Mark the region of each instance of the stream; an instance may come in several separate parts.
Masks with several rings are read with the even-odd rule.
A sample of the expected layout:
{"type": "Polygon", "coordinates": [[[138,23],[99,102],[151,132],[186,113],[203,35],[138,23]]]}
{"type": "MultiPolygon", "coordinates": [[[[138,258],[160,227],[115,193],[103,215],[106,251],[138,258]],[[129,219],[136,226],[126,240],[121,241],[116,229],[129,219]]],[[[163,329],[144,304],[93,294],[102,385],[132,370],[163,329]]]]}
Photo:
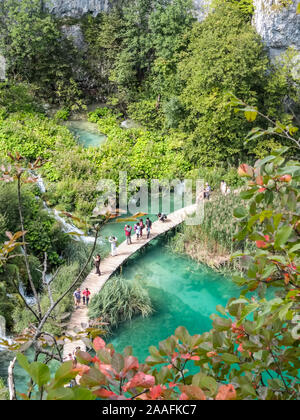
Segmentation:
{"type": "MultiPolygon", "coordinates": [[[[153,345],[158,346],[158,343],[172,334],[178,326],[185,326],[191,334],[199,334],[211,329],[212,325],[211,314],[215,312],[217,305],[225,305],[230,297],[239,297],[239,290],[230,280],[195,262],[187,257],[174,254],[163,239],[159,239],[152,242],[144,252],[139,253],[130,259],[128,264],[123,268],[123,276],[129,281],[137,281],[148,291],[155,312],[148,318],[137,317],[131,321],[121,325],[108,340],[115,345],[117,351],[122,351],[126,346],[131,345],[135,354],[142,363],[148,355],[148,346],[153,345]]],[[[80,121],[80,124],[71,124],[70,130],[75,132],[79,142],[88,147],[98,145],[105,141],[105,137],[91,129],[85,122],[80,121]]],[[[124,223],[118,223],[114,221],[105,226],[101,233],[102,238],[111,235],[116,235],[121,243],[124,239],[124,223]]],[[[22,369],[16,364],[15,371],[16,387],[19,392],[25,392],[28,378],[22,369]]],[[[7,370],[9,362],[13,355],[3,351],[0,354],[0,376],[7,380],[7,370]]],[[[74,230],[74,225],[66,226],[66,222],[62,220],[61,222],[65,229],[69,228],[74,230]]],[[[41,191],[44,187],[43,182],[39,178],[39,184],[41,191]]],[[[53,368],[58,364],[54,361],[51,368],[53,368]]],[[[154,214],[150,217],[154,221],[154,214]]],[[[55,213],[56,218],[61,217],[55,213]]]]}

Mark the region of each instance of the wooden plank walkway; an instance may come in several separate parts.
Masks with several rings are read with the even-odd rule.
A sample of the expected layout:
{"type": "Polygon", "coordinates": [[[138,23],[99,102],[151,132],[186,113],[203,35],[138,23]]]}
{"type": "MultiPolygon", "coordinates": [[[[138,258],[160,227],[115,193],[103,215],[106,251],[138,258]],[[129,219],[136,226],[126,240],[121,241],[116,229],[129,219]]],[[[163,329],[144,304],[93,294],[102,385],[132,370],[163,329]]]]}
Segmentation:
{"type": "MultiPolygon", "coordinates": [[[[82,291],[87,287],[90,291],[92,297],[100,292],[106,281],[110,279],[127,260],[153,240],[157,238],[161,235],[171,230],[182,223],[186,217],[191,216],[196,210],[196,206],[195,204],[170,214],[165,222],[155,221],[152,225],[151,235],[149,239],[146,239],[146,233],[144,229],[144,238],[139,240],[136,239],[136,235],[132,235],[132,245],[127,245],[126,239],[117,249],[117,255],[113,257],[110,255],[102,261],[100,266],[101,276],[96,275],[94,272],[90,273],[80,287],[82,291]]],[[[89,321],[86,307],[82,305],[73,312],[67,330],[67,335],[74,336],[74,328],[76,327],[83,331],[82,324],[88,324],[89,321]]],[[[67,360],[69,353],[73,354],[77,347],[80,347],[82,351],[86,350],[85,344],[81,341],[74,341],[66,340],[65,342],[63,354],[64,360],[67,360]]]]}

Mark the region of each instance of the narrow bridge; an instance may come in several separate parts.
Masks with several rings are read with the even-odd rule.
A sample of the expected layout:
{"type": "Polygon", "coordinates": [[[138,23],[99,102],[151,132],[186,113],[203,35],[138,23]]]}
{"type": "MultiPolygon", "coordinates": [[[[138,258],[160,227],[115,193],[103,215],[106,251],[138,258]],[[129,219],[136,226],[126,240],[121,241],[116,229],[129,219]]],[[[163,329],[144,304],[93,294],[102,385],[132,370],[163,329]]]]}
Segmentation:
{"type": "MultiPolygon", "coordinates": [[[[110,255],[102,261],[100,267],[101,273],[100,277],[93,272],[89,274],[81,286],[82,292],[86,287],[91,291],[91,297],[99,293],[104,285],[118,270],[128,259],[152,241],[161,235],[171,230],[182,223],[188,217],[194,214],[196,210],[196,206],[195,204],[176,211],[170,214],[165,222],[157,221],[152,224],[151,235],[149,239],[147,239],[144,231],[144,238],[136,241],[135,234],[132,238],[132,244],[128,246],[125,240],[117,249],[117,255],[113,257],[110,255]]],[[[72,315],[67,330],[67,335],[74,336],[74,328],[78,327],[79,331],[83,330],[82,324],[88,325],[89,321],[88,315],[88,311],[86,307],[81,306],[80,308],[75,310],[72,315]]],[[[85,344],[81,341],[71,341],[65,342],[63,356],[65,361],[67,359],[69,354],[74,352],[77,347],[80,347],[82,351],[86,350],[85,344]]]]}

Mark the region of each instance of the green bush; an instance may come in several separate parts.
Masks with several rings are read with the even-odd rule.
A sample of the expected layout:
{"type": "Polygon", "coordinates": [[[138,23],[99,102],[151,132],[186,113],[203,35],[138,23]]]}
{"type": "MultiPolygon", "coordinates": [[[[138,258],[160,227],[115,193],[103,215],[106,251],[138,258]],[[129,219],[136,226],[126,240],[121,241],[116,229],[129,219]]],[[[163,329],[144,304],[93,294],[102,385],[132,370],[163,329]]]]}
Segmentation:
{"type": "Polygon", "coordinates": [[[70,112],[69,109],[59,109],[61,110],[57,111],[54,117],[54,118],[58,120],[67,121],[70,116],[70,112]]]}
{"type": "Polygon", "coordinates": [[[0,376],[0,400],[9,400],[9,392],[5,385],[5,384],[2,378],[0,376]]]}

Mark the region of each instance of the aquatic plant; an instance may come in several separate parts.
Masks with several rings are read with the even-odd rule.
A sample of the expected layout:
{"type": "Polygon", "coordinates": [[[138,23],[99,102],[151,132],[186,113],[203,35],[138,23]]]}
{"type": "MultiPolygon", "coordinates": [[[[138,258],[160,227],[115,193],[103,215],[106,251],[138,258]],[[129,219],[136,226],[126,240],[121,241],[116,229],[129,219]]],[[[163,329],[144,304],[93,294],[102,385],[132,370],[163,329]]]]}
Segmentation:
{"type": "Polygon", "coordinates": [[[184,224],[176,235],[170,242],[170,247],[176,252],[181,253],[185,253],[197,261],[201,262],[218,269],[231,268],[229,269],[238,268],[237,265],[230,262],[230,257],[231,253],[239,250],[249,249],[250,245],[246,240],[235,240],[235,236],[238,231],[238,221],[232,217],[233,209],[240,205],[242,201],[238,194],[234,193],[224,196],[216,192],[210,201],[205,202],[205,216],[203,221],[200,225],[192,226],[188,226],[184,224]]]}
{"type": "Polygon", "coordinates": [[[149,316],[153,311],[148,294],[137,281],[129,281],[121,277],[112,277],[105,285],[99,294],[92,298],[89,306],[89,316],[91,319],[100,318],[109,324],[108,329],[110,330],[125,321],[129,320],[138,315],[145,317],[149,316]]]}

